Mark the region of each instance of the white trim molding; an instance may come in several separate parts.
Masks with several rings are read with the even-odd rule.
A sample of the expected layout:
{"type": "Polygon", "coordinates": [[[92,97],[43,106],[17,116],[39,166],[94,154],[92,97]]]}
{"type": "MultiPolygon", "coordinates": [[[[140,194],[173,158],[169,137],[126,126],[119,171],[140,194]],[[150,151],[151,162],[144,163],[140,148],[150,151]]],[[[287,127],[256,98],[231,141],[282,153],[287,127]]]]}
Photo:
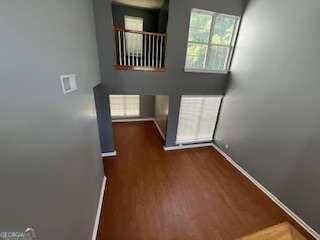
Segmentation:
{"type": "Polygon", "coordinates": [[[169,147],[164,146],[163,149],[166,151],[179,150],[183,149],[196,148],[212,146],[214,145],[211,143],[196,143],[194,144],[183,145],[181,144],[177,146],[173,146],[169,147]]]}
{"type": "Polygon", "coordinates": [[[154,118],[125,118],[123,119],[113,119],[112,122],[137,122],[150,121],[154,121],[154,118]]]}
{"type": "Polygon", "coordinates": [[[201,69],[185,68],[184,67],[184,71],[188,73],[210,73],[223,74],[227,74],[231,71],[229,70],[220,70],[222,71],[217,70],[201,69]]]}
{"type": "Polygon", "coordinates": [[[320,239],[320,234],[318,233],[311,227],[306,223],[296,214],[291,210],[283,203],[273,194],[266,188],[261,184],[246,171],[229,156],[215,144],[211,144],[225,159],[239,171],[246,177],[256,186],[265,194],[276,204],[284,211],[312,236],[316,239],[320,239]]]}
{"type": "Polygon", "coordinates": [[[162,131],[156,120],[157,119],[153,119],[153,121],[162,138],[163,138],[164,141],[165,139],[165,135],[162,131]]]}
{"type": "Polygon", "coordinates": [[[106,180],[107,180],[105,176],[104,176],[101,188],[99,201],[96,216],[93,230],[92,239],[92,240],[96,240],[99,224],[103,201],[106,185],[106,180]]]}
{"type": "Polygon", "coordinates": [[[102,153],[102,157],[107,157],[116,156],[117,154],[117,152],[115,151],[112,152],[102,153]]]}

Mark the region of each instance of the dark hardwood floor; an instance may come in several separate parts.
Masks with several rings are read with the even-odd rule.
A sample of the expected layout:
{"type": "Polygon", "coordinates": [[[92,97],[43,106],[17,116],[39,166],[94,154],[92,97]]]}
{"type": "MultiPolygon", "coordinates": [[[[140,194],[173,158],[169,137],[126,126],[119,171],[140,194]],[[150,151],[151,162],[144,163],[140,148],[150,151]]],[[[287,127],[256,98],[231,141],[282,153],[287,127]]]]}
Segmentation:
{"type": "MultiPolygon", "coordinates": [[[[152,122],[141,122],[139,123],[113,123],[115,144],[118,155],[104,159],[105,173],[107,177],[107,186],[104,198],[97,240],[200,240],[219,239],[227,240],[235,239],[285,221],[293,222],[286,214],[232,166],[216,151],[211,147],[164,152],[163,147],[163,142],[156,128],[152,122]]],[[[313,239],[305,233],[307,239],[313,239]]]]}

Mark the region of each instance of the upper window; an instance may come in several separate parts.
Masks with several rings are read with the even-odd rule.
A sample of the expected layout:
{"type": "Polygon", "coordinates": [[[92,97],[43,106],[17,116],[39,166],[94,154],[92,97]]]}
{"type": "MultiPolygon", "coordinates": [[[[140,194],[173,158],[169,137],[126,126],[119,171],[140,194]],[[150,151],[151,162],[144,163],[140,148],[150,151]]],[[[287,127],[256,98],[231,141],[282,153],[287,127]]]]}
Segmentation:
{"type": "Polygon", "coordinates": [[[140,96],[138,95],[110,95],[110,104],[111,116],[114,117],[136,117],[140,115],[140,96]]]}
{"type": "MultiPolygon", "coordinates": [[[[127,54],[130,55],[138,55],[142,52],[143,38],[142,40],[143,35],[138,33],[126,33],[126,46],[127,54]]],[[[127,30],[138,31],[142,32],[143,30],[143,18],[129,16],[125,16],[125,29],[127,30]]]]}
{"type": "Polygon", "coordinates": [[[192,9],[191,14],[189,29],[188,43],[185,66],[185,71],[224,72],[228,72],[235,43],[235,40],[240,18],[236,16],[222,14],[196,9],[192,9]]]}

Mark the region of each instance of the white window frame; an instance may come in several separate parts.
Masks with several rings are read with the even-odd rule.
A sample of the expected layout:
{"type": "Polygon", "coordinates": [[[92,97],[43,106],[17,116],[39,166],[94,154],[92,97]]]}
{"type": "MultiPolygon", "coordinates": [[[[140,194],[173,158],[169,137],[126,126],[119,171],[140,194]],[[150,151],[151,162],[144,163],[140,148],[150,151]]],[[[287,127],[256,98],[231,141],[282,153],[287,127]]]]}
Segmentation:
{"type": "MultiPolygon", "coordinates": [[[[126,48],[126,52],[127,56],[141,56],[142,51],[143,47],[143,36],[142,34],[134,33],[126,33],[125,36],[126,48]],[[141,44],[140,42],[139,47],[136,52],[135,50],[137,49],[131,50],[133,49],[129,48],[128,43],[130,40],[130,36],[135,36],[136,34],[136,37],[141,38],[141,44]],[[141,50],[140,48],[141,46],[141,50]]],[[[144,26],[144,19],[141,17],[139,17],[126,15],[125,14],[124,19],[125,30],[131,30],[133,29],[127,29],[126,26],[127,19],[137,19],[141,21],[142,23],[142,28],[141,30],[132,30],[134,31],[139,31],[143,32],[144,26]]]]}
{"type": "Polygon", "coordinates": [[[186,67],[187,61],[187,52],[189,51],[186,51],[185,62],[184,71],[187,72],[219,73],[224,74],[229,73],[230,69],[232,58],[234,51],[240,23],[241,18],[238,16],[226,14],[219,13],[205,10],[194,8],[192,8],[191,11],[189,21],[188,36],[186,48],[187,50],[188,48],[189,43],[193,43],[198,44],[207,45],[207,51],[206,51],[204,63],[205,67],[203,68],[190,68],[186,67]],[[209,39],[207,44],[193,41],[189,41],[190,30],[191,24],[191,17],[193,12],[197,12],[206,14],[212,16],[212,21],[211,23],[209,39]],[[211,43],[213,35],[214,35],[214,29],[216,17],[220,15],[232,17],[236,19],[235,29],[234,27],[232,38],[229,45],[227,45],[215,44],[211,43]],[[229,53],[226,59],[226,60],[225,64],[226,68],[225,70],[211,70],[206,68],[207,62],[207,55],[210,48],[210,46],[227,47],[229,48],[229,53]]]}
{"type": "Polygon", "coordinates": [[[127,118],[140,117],[141,112],[140,110],[140,106],[141,102],[140,95],[128,95],[112,94],[113,95],[109,95],[110,110],[110,114],[112,118],[127,118]],[[112,99],[111,101],[112,96],[119,96],[124,98],[125,107],[123,105],[124,113],[122,116],[121,114],[119,115],[112,114],[112,99]],[[126,113],[128,112],[126,105],[126,97],[128,97],[129,96],[133,96],[138,97],[138,114],[130,114],[126,113]]]}
{"type": "MultiPolygon", "coordinates": [[[[222,95],[182,95],[180,101],[180,105],[177,130],[176,136],[176,140],[175,141],[177,145],[189,144],[202,143],[212,142],[214,137],[214,134],[216,129],[216,125],[218,121],[219,111],[223,97],[222,95]],[[178,138],[179,134],[179,126],[181,111],[182,111],[181,104],[184,96],[185,97],[187,98],[190,97],[201,97],[199,98],[208,97],[213,97],[219,99],[219,106],[217,110],[218,111],[216,116],[214,129],[212,129],[213,131],[213,133],[210,139],[206,139],[188,140],[180,140],[180,142],[178,138]]],[[[197,128],[199,132],[200,127],[198,126],[197,128]]],[[[214,109],[211,110],[214,111],[214,109]]]]}

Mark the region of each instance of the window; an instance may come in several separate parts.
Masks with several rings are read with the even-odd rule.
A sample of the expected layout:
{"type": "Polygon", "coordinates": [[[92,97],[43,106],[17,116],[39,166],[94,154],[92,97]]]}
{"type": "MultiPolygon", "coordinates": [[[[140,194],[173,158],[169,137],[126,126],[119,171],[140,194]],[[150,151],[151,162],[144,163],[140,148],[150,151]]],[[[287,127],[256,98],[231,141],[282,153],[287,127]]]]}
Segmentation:
{"type": "MultiPolygon", "coordinates": [[[[142,50],[143,43],[142,34],[134,33],[126,33],[126,47],[127,55],[132,56],[137,56],[141,54],[142,50]]],[[[128,30],[139,31],[143,31],[143,18],[129,16],[125,16],[125,29],[128,30]]]]}
{"type": "Polygon", "coordinates": [[[177,134],[176,141],[177,144],[189,143],[202,142],[207,142],[212,141],[221,100],[221,96],[182,96],[181,101],[177,134]]]}
{"type": "Polygon", "coordinates": [[[185,66],[185,71],[224,72],[228,72],[231,58],[234,48],[235,40],[240,18],[236,16],[215,13],[197,9],[192,9],[190,20],[188,42],[185,66]]]}
{"type": "Polygon", "coordinates": [[[140,96],[138,95],[110,95],[110,104],[111,116],[114,117],[135,117],[140,115],[140,96]]]}

